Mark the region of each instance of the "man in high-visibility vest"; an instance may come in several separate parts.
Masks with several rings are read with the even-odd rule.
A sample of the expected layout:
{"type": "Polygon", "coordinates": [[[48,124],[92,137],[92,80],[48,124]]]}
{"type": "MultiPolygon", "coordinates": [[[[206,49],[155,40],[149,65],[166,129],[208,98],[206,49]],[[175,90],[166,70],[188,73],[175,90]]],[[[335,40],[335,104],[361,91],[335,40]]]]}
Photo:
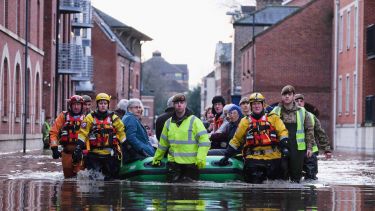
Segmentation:
{"type": "Polygon", "coordinates": [[[206,164],[206,158],[210,145],[209,137],[205,128],[201,120],[197,117],[193,115],[191,111],[187,107],[186,98],[184,94],[176,94],[173,98],[174,112],[173,116],[167,120],[164,125],[160,139],[159,145],[152,162],[153,165],[160,165],[160,161],[168,150],[167,177],[167,182],[188,182],[200,179],[199,178],[199,168],[204,168],[206,164]]]}
{"type": "MultiPolygon", "coordinates": [[[[315,143],[312,149],[313,153],[313,155],[309,158],[305,157],[304,163],[303,170],[305,173],[305,179],[317,179],[316,174],[317,176],[318,170],[318,163],[317,156],[319,153],[319,149],[323,151],[325,155],[326,159],[331,158],[332,155],[330,145],[328,139],[328,137],[324,130],[321,126],[321,124],[319,120],[313,113],[309,112],[308,113],[312,121],[312,123],[314,127],[314,131],[315,143]]],[[[303,94],[296,94],[295,97],[295,101],[297,105],[301,107],[305,107],[305,103],[304,96],[303,94]]]]}
{"type": "Polygon", "coordinates": [[[284,123],[288,131],[289,137],[289,141],[288,145],[289,153],[288,166],[289,176],[292,182],[300,182],[302,175],[302,171],[305,154],[308,158],[312,156],[312,148],[315,142],[314,137],[314,128],[311,120],[306,110],[302,107],[297,106],[294,100],[295,89],[292,85],[288,85],[283,87],[281,93],[282,97],[281,98],[282,102],[277,106],[273,109],[271,113],[275,113],[279,115],[281,119],[284,123]]]}
{"type": "Polygon", "coordinates": [[[51,117],[47,117],[44,122],[42,128],[42,135],[43,147],[44,149],[48,149],[50,147],[49,144],[50,141],[49,132],[51,128],[51,117]]]}

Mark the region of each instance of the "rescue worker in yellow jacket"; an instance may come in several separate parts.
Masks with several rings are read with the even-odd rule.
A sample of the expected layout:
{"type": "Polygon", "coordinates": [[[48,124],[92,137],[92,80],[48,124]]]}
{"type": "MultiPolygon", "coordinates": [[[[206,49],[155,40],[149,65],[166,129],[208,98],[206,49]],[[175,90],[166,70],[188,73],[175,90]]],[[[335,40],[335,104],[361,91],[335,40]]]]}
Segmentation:
{"type": "Polygon", "coordinates": [[[81,123],[84,119],[84,115],[82,110],[83,106],[83,98],[78,95],[72,95],[68,101],[68,111],[61,112],[54,122],[52,127],[49,132],[50,140],[50,146],[53,154],[52,156],[55,160],[62,156],[62,164],[64,176],[66,178],[74,177],[79,170],[83,168],[81,162],[73,164],[72,159],[72,154],[76,146],[78,139],[78,134],[81,123]],[[63,149],[60,153],[57,145],[61,145],[63,149]]]}
{"type": "Polygon", "coordinates": [[[256,92],[250,95],[249,100],[251,108],[251,112],[249,116],[243,117],[234,136],[230,141],[228,148],[226,150],[225,157],[219,161],[219,165],[223,166],[228,165],[228,159],[233,156],[240,147],[243,146],[242,154],[244,158],[244,178],[246,182],[253,183],[261,183],[267,179],[281,179],[281,162],[282,152],[288,142],[288,132],[278,115],[274,114],[266,114],[264,109],[265,103],[265,97],[260,93],[256,92]]]}
{"type": "Polygon", "coordinates": [[[164,125],[161,136],[158,148],[154,156],[152,164],[155,165],[160,165],[160,161],[168,150],[167,177],[167,182],[188,182],[199,179],[199,168],[204,168],[206,164],[206,158],[210,145],[208,134],[201,120],[197,117],[193,115],[191,111],[187,108],[185,95],[181,94],[178,94],[173,97],[174,112],[172,117],[168,119],[164,125]]]}
{"type": "Polygon", "coordinates": [[[125,137],[124,126],[120,118],[111,111],[108,110],[110,101],[110,96],[105,93],[99,93],[96,98],[97,109],[86,116],[82,123],[79,133],[79,143],[73,154],[73,158],[76,162],[82,159],[82,149],[86,148],[88,153],[85,157],[85,165],[88,170],[93,169],[102,172],[106,180],[117,178],[120,168],[122,156],[121,151],[120,144],[125,141],[125,137]]]}
{"type": "Polygon", "coordinates": [[[302,175],[302,171],[304,159],[305,155],[308,158],[312,156],[312,148],[315,142],[314,133],[314,128],[311,120],[306,110],[302,107],[297,106],[294,100],[295,90],[294,86],[288,85],[282,88],[281,94],[281,98],[282,102],[277,106],[273,109],[271,113],[275,113],[280,116],[286,127],[288,131],[289,137],[289,141],[288,148],[290,153],[287,164],[288,166],[288,173],[290,178],[292,182],[300,182],[302,175]]]}

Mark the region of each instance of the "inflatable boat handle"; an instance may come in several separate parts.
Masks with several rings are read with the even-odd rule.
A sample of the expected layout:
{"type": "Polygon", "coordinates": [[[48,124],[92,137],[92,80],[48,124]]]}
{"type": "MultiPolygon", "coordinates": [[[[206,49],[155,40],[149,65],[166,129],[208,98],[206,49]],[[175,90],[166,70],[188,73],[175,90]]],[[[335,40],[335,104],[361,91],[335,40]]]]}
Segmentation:
{"type": "Polygon", "coordinates": [[[144,163],[144,167],[149,168],[164,168],[166,164],[165,162],[160,161],[160,165],[158,166],[154,166],[152,165],[152,161],[148,162],[146,162],[144,163]]]}
{"type": "Polygon", "coordinates": [[[212,161],[211,164],[213,166],[228,167],[232,166],[234,164],[229,160],[227,165],[223,166],[220,166],[219,164],[219,160],[215,160],[217,161],[212,161]]]}

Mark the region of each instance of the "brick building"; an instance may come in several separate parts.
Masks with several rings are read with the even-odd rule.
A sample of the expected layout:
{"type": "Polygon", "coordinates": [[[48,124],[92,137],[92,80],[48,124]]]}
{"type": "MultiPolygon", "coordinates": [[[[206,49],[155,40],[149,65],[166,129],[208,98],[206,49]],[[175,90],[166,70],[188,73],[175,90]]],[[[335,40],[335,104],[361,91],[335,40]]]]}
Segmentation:
{"type": "Polygon", "coordinates": [[[213,71],[209,73],[209,74],[202,78],[201,89],[201,114],[203,115],[205,111],[206,108],[212,106],[212,100],[215,95],[215,71],[213,71]]]}
{"type": "Polygon", "coordinates": [[[114,109],[117,103],[121,99],[140,98],[141,82],[141,46],[142,42],[151,40],[151,38],[144,34],[99,10],[94,8],[93,18],[94,22],[94,27],[92,31],[92,52],[95,59],[94,61],[93,84],[94,88],[93,93],[105,92],[112,96],[112,100],[110,104],[110,109],[114,109]]]}
{"type": "Polygon", "coordinates": [[[1,0],[0,5],[0,56],[1,60],[0,83],[0,144],[7,145],[3,149],[10,151],[22,149],[23,129],[25,125],[24,117],[26,114],[26,149],[40,148],[42,144],[41,137],[41,127],[46,117],[54,117],[61,111],[66,109],[66,99],[75,92],[75,83],[72,78],[83,71],[82,65],[83,55],[74,53],[83,53],[82,46],[76,46],[77,37],[76,32],[81,31],[82,26],[77,27],[75,32],[73,24],[81,24],[80,20],[73,22],[73,18],[78,18],[77,14],[83,13],[84,5],[90,4],[90,0],[60,0],[58,6],[56,0],[46,1],[41,0],[31,1],[18,1],[1,0]],[[29,41],[27,54],[25,48],[26,33],[29,41]],[[27,58],[27,68],[25,68],[25,54],[27,58]],[[29,8],[27,12],[26,2],[29,2],[29,8]],[[29,85],[25,94],[25,84],[29,85]],[[24,109],[27,103],[27,110],[24,109]],[[57,48],[59,53],[57,58],[57,48]]]}
{"type": "Polygon", "coordinates": [[[43,36],[44,26],[43,22],[44,18],[43,13],[45,1],[41,0],[33,1],[26,8],[26,1],[12,0],[14,1],[4,0],[0,2],[0,141],[1,149],[8,151],[18,150],[22,149],[23,129],[26,124],[27,148],[34,143],[39,143],[41,139],[42,109],[42,97],[43,59],[45,53],[43,49],[43,36]],[[26,39],[28,41],[27,54],[26,53],[26,39]],[[25,94],[25,83],[28,87],[25,94]],[[26,115],[26,122],[24,120],[24,115],[26,115]],[[28,106],[25,111],[25,104],[28,106]]]}
{"type": "Polygon", "coordinates": [[[91,81],[91,77],[82,77],[80,76],[89,74],[92,70],[92,61],[86,54],[90,55],[90,51],[82,42],[83,38],[82,34],[86,34],[86,40],[90,40],[91,34],[86,32],[92,27],[91,21],[90,0],[61,0],[56,8],[57,0],[45,1],[44,10],[44,26],[45,26],[43,43],[45,47],[45,52],[43,78],[43,107],[46,117],[56,117],[62,111],[67,109],[67,100],[71,95],[76,94],[76,86],[82,79],[91,81]],[[55,19],[57,15],[59,20],[55,19]],[[56,27],[58,22],[61,23],[56,27]],[[56,55],[57,49],[59,53],[56,55]],[[58,45],[55,44],[58,40],[58,45]]]}
{"type": "Polygon", "coordinates": [[[214,61],[215,70],[214,68],[215,88],[215,95],[222,95],[226,102],[231,102],[231,70],[232,60],[231,56],[232,52],[232,43],[224,43],[220,41],[216,44],[215,54],[214,61]]]}
{"type": "Polygon", "coordinates": [[[280,92],[283,86],[290,84],[296,87],[296,92],[305,94],[306,102],[316,107],[320,112],[319,118],[326,131],[331,131],[331,114],[332,96],[331,92],[332,74],[332,21],[333,2],[325,0],[313,0],[302,7],[279,22],[260,33],[255,36],[253,42],[251,41],[242,48],[242,95],[248,95],[254,91],[260,91],[265,95],[268,105],[280,101],[280,92]]]}
{"type": "MultiPolygon", "coordinates": [[[[249,79],[251,74],[249,69],[246,69],[244,74],[241,67],[246,64],[242,63],[241,54],[241,48],[245,46],[248,42],[252,40],[253,34],[256,35],[282,20],[298,9],[298,7],[294,6],[280,6],[274,5],[276,3],[281,5],[280,1],[273,2],[274,4],[270,5],[260,1],[258,1],[257,10],[247,14],[240,18],[233,20],[234,35],[233,54],[233,60],[231,78],[232,76],[232,94],[248,94],[249,90],[243,91],[244,87],[244,79],[249,79]]],[[[252,81],[246,81],[246,85],[252,87],[252,81]]],[[[251,55],[247,55],[248,57],[251,55]]]]}
{"type": "Polygon", "coordinates": [[[143,104],[144,108],[142,120],[142,124],[147,125],[152,129],[154,129],[154,125],[155,119],[154,120],[155,114],[154,116],[155,111],[154,106],[154,96],[142,96],[142,98],[141,100],[143,104]]]}
{"type": "Polygon", "coordinates": [[[168,98],[178,93],[186,93],[188,90],[189,74],[188,69],[186,64],[172,64],[165,60],[162,56],[160,51],[154,51],[151,58],[146,61],[142,63],[142,95],[149,95],[155,97],[155,114],[158,115],[164,112],[166,107],[168,98]]]}
{"type": "Polygon", "coordinates": [[[371,96],[375,95],[375,62],[374,58],[375,52],[375,30],[374,26],[375,22],[375,1],[344,0],[335,1],[334,13],[335,17],[334,26],[335,37],[334,48],[334,78],[333,76],[334,89],[333,114],[335,118],[333,119],[334,131],[334,142],[337,149],[342,149],[363,151],[371,153],[375,150],[375,129],[374,125],[375,119],[375,106],[374,101],[366,101],[366,99],[371,100],[371,96]]]}

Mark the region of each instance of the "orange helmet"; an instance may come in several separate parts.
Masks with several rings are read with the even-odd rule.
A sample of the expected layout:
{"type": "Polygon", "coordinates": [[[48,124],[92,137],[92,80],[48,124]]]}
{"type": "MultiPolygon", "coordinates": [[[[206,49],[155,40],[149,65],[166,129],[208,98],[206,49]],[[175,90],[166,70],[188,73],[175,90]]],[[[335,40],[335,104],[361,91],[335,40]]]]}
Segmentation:
{"type": "Polygon", "coordinates": [[[74,103],[79,103],[83,104],[84,102],[83,98],[81,96],[77,95],[72,95],[74,96],[71,96],[69,100],[69,104],[72,105],[74,103]]]}

